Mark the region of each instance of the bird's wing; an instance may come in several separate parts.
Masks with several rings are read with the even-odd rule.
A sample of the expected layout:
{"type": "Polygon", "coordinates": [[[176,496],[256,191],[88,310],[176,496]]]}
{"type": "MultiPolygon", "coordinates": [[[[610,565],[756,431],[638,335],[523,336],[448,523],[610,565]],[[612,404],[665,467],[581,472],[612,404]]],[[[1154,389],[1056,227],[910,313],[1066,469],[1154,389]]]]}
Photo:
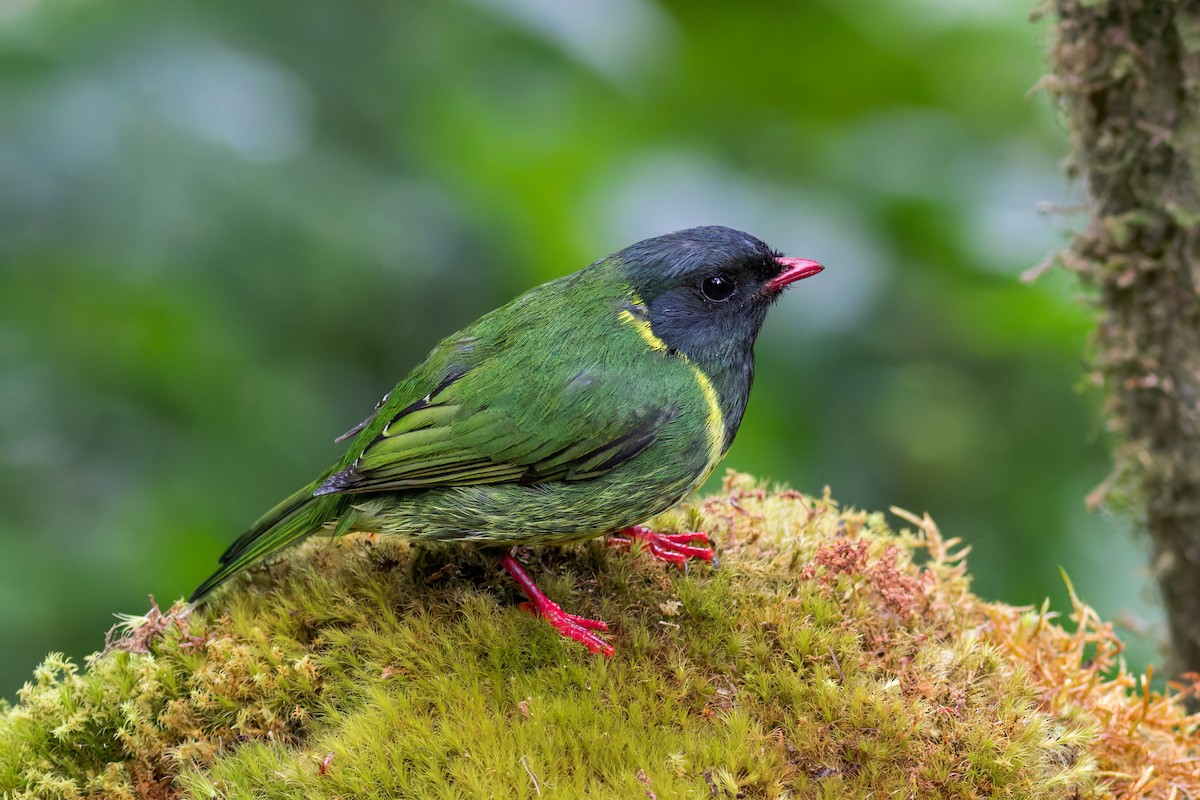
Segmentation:
{"type": "Polygon", "coordinates": [[[665,395],[630,404],[629,377],[595,367],[573,372],[561,365],[540,365],[535,371],[483,363],[473,367],[445,367],[436,383],[431,379],[399,385],[354,445],[362,450],[350,465],[327,478],[314,494],[421,490],[444,486],[515,482],[573,481],[596,478],[641,453],[680,412],[680,407],[665,395]],[[403,395],[414,396],[419,385],[434,386],[426,394],[406,403],[403,395]]]}

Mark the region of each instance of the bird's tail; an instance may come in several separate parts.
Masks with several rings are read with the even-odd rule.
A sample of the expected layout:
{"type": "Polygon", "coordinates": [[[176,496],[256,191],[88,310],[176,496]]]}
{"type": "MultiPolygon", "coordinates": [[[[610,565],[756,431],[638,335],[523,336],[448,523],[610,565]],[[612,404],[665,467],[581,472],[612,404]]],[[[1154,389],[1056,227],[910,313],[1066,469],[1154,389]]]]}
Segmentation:
{"type": "Polygon", "coordinates": [[[306,486],[287,498],[260,518],[257,522],[228,548],[220,558],[221,567],[202,583],[188,599],[192,604],[200,601],[232,575],[266,555],[303,539],[340,514],[345,498],[337,495],[314,497],[313,493],[321,482],[317,481],[306,486]]]}

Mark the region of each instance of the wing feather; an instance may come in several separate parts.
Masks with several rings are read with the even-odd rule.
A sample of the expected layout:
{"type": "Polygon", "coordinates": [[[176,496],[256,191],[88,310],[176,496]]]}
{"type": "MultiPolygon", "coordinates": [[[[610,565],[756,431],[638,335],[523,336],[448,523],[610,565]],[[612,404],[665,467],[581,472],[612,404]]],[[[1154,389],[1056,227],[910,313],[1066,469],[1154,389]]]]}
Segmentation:
{"type": "Polygon", "coordinates": [[[556,480],[576,481],[597,478],[636,456],[655,441],[662,427],[677,417],[679,406],[600,410],[615,386],[601,374],[591,374],[583,382],[575,372],[534,392],[514,386],[511,397],[504,391],[484,408],[472,400],[474,370],[457,369],[450,379],[443,379],[432,392],[392,413],[349,466],[328,478],[314,494],[410,491],[444,486],[510,482],[535,483],[556,480]],[[542,394],[534,404],[528,394],[542,394]]]}

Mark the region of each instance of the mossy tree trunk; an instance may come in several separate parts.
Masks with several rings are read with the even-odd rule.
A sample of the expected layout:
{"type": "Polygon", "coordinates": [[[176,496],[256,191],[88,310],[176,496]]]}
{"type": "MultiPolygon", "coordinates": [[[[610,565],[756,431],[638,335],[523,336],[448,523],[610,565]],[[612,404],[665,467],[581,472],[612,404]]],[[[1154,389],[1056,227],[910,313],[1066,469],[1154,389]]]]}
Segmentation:
{"type": "Polygon", "coordinates": [[[1097,295],[1100,317],[1095,340],[1095,364],[1107,387],[1109,423],[1120,439],[1117,473],[1142,509],[1153,550],[1153,568],[1168,614],[1174,671],[1200,670],[1200,304],[1198,300],[1197,239],[1200,211],[1197,183],[1200,136],[1197,115],[1200,96],[1200,1],[1184,0],[1057,0],[1058,33],[1054,51],[1054,88],[1066,109],[1073,150],[1068,170],[1085,178],[1091,199],[1087,229],[1076,236],[1066,262],[1097,295]]]}

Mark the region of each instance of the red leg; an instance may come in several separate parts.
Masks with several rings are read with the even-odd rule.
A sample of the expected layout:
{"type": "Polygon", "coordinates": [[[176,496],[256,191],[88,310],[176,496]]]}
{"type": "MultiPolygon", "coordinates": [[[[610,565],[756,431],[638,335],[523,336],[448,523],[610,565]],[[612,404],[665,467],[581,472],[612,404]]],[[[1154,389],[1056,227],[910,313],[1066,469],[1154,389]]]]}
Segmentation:
{"type": "Polygon", "coordinates": [[[521,608],[532,612],[547,619],[563,636],[580,642],[593,652],[610,658],[614,652],[613,647],[593,631],[607,631],[607,624],[602,621],[589,619],[562,611],[561,607],[549,599],[536,585],[510,553],[501,558],[502,565],[517,583],[529,599],[529,603],[522,603],[521,608]]]}
{"type": "Polygon", "coordinates": [[[690,542],[712,543],[707,534],[700,532],[689,532],[674,534],[660,534],[642,526],[632,526],[616,533],[607,541],[610,545],[629,549],[634,540],[644,542],[653,557],[674,564],[684,570],[688,558],[696,558],[708,561],[714,561],[714,552],[711,548],[694,546],[690,542]]]}

